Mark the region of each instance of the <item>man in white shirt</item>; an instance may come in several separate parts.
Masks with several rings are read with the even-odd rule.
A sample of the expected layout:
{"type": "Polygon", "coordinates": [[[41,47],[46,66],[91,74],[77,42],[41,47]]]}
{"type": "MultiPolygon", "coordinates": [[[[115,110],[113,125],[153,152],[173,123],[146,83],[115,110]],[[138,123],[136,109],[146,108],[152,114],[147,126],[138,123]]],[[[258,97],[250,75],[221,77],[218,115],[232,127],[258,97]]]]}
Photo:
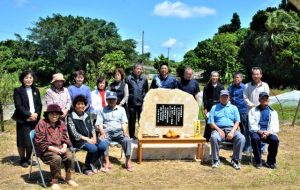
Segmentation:
{"type": "MultiPolygon", "coordinates": [[[[252,108],[257,106],[260,104],[259,99],[259,94],[263,92],[269,94],[269,85],[266,83],[261,81],[262,75],[262,69],[259,67],[253,67],[251,71],[252,71],[252,81],[245,84],[245,86],[243,94],[244,99],[248,107],[248,111],[252,108]]],[[[266,147],[264,143],[262,146],[262,152],[265,153],[266,153],[266,147]]],[[[246,150],[247,152],[250,150],[246,150]]]]}
{"type": "Polygon", "coordinates": [[[252,107],[258,106],[260,104],[258,100],[259,100],[259,95],[261,92],[265,92],[269,94],[269,85],[266,83],[261,81],[262,76],[262,72],[261,68],[257,67],[253,67],[252,70],[252,81],[247,83],[245,86],[243,94],[245,100],[248,106],[249,111],[252,107]]]}

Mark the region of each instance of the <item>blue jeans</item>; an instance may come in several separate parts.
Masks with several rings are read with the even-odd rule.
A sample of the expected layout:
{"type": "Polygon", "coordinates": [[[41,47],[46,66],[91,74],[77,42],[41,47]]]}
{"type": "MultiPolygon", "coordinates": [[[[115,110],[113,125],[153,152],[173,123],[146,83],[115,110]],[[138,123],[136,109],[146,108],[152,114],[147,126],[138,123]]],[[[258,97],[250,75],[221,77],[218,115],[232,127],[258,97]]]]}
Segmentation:
{"type": "Polygon", "coordinates": [[[83,149],[87,151],[86,159],[85,162],[85,166],[87,169],[91,169],[91,164],[92,164],[103,155],[106,150],[108,146],[107,145],[104,141],[99,141],[95,144],[87,143],[84,144],[83,149]]]}
{"type": "Polygon", "coordinates": [[[248,151],[251,146],[251,141],[249,129],[248,120],[248,114],[246,113],[240,113],[240,121],[241,119],[240,126],[241,132],[245,137],[246,142],[245,140],[245,142],[244,151],[248,151]]]}
{"type": "MultiPolygon", "coordinates": [[[[241,160],[242,156],[242,152],[245,144],[245,138],[239,131],[235,131],[233,138],[233,156],[232,158],[236,160],[241,160]]],[[[223,141],[225,141],[225,139],[222,139],[221,135],[215,130],[213,131],[212,131],[210,140],[211,144],[212,158],[214,160],[219,160],[219,143],[223,141]]],[[[228,132],[232,129],[230,128],[224,128],[226,129],[221,129],[228,132]]]]}
{"type": "MultiPolygon", "coordinates": [[[[109,145],[111,141],[115,141],[122,145],[122,147],[126,157],[131,156],[131,142],[129,137],[124,136],[123,129],[119,128],[111,131],[107,131],[105,132],[107,137],[104,139],[103,140],[107,145],[107,146],[109,145]]],[[[109,155],[109,149],[108,147],[104,153],[106,156],[109,155]]]]}

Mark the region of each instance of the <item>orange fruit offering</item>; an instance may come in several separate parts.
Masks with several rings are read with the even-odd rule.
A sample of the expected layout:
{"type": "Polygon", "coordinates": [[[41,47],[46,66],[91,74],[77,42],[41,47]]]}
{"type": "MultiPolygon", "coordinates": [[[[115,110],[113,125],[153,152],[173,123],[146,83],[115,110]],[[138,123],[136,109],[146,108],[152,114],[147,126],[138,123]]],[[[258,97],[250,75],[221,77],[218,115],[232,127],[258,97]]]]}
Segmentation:
{"type": "Polygon", "coordinates": [[[175,132],[171,133],[172,137],[177,137],[177,133],[174,131],[175,132]]]}

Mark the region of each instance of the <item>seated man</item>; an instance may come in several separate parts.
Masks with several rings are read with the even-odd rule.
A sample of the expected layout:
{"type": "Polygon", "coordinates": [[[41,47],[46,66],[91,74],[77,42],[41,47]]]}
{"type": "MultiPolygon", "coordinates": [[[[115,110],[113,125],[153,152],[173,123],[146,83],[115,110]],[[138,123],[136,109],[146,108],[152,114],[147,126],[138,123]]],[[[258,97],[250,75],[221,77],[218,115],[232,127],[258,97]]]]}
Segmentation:
{"type": "Polygon", "coordinates": [[[233,141],[233,157],[231,161],[232,166],[236,169],[240,169],[239,161],[242,157],[242,151],[244,147],[245,143],[245,137],[237,130],[239,126],[240,118],[238,110],[236,106],[230,104],[229,99],[229,94],[228,90],[221,90],[219,100],[221,102],[213,106],[210,112],[208,120],[208,124],[210,124],[212,131],[210,140],[211,144],[212,154],[212,168],[216,168],[220,166],[219,153],[219,142],[225,141],[233,141]]]}
{"type": "Polygon", "coordinates": [[[269,143],[267,160],[266,164],[268,168],[275,169],[276,167],[276,157],[278,149],[279,143],[278,137],[279,127],[279,123],[278,116],[277,112],[268,106],[269,100],[269,95],[265,92],[261,92],[259,95],[259,100],[260,104],[256,107],[253,107],[249,112],[248,118],[249,120],[249,128],[251,135],[251,142],[255,159],[255,165],[259,170],[262,166],[261,151],[261,142],[269,143]]]}
{"type": "MultiPolygon", "coordinates": [[[[128,171],[133,171],[133,167],[132,167],[130,159],[131,153],[131,142],[127,130],[126,131],[127,126],[127,122],[128,122],[125,110],[122,106],[117,105],[117,96],[115,92],[109,92],[106,94],[106,98],[108,105],[103,108],[97,116],[96,124],[95,124],[98,128],[100,132],[100,139],[104,140],[109,146],[111,141],[115,141],[121,144],[123,149],[125,153],[126,159],[125,166],[128,171]]],[[[104,167],[105,172],[112,168],[109,160],[108,147],[104,153],[105,162],[104,167]]]]}

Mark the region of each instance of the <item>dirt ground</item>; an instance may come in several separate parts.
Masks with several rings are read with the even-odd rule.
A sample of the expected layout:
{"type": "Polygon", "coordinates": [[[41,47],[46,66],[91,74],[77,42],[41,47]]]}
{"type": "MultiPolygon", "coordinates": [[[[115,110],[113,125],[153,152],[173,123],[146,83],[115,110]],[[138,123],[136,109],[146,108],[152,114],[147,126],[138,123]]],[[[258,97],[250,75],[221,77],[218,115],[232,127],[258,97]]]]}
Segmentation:
{"type": "MultiPolygon", "coordinates": [[[[134,173],[127,172],[124,168],[124,159],[118,160],[120,150],[116,148],[111,149],[111,159],[113,164],[113,168],[108,174],[100,173],[90,177],[84,175],[74,171],[73,178],[79,185],[78,189],[175,189],[275,189],[300,189],[300,148],[299,144],[300,126],[291,127],[289,126],[281,126],[280,139],[280,144],[278,156],[278,169],[272,170],[265,167],[259,170],[251,165],[249,157],[243,156],[242,170],[236,171],[229,165],[231,150],[221,150],[220,154],[222,157],[222,164],[220,168],[216,169],[212,169],[210,163],[203,164],[194,161],[180,160],[159,160],[145,161],[141,164],[134,163],[134,173]]],[[[17,165],[19,160],[16,145],[15,128],[13,124],[9,124],[6,128],[6,132],[0,133],[0,157],[1,161],[0,170],[0,189],[43,189],[37,168],[34,166],[32,179],[28,179],[29,168],[23,168],[17,165]]],[[[47,181],[50,180],[49,166],[42,164],[42,169],[47,181]]],[[[85,157],[85,152],[78,152],[77,156],[82,163],[85,157]]],[[[61,184],[62,189],[76,189],[70,187],[65,184],[61,184]]]]}

